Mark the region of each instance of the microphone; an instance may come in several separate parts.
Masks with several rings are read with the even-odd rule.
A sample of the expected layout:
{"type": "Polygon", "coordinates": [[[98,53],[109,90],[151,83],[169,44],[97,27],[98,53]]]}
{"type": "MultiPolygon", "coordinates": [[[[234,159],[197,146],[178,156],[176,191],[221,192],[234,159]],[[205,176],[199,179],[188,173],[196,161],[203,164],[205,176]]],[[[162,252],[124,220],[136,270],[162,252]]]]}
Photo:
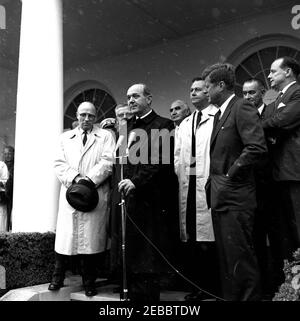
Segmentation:
{"type": "Polygon", "coordinates": [[[136,136],[137,136],[136,132],[132,131],[131,131],[129,135],[127,148],[129,149],[136,140],[136,136]]]}
{"type": "Polygon", "coordinates": [[[125,136],[124,135],[120,135],[116,144],[116,146],[114,152],[114,157],[117,158],[117,154],[116,156],[117,151],[123,143],[125,139],[125,136]]]}
{"type": "Polygon", "coordinates": [[[127,155],[129,155],[129,150],[130,148],[136,140],[136,132],[132,131],[131,131],[129,135],[127,147],[126,152],[127,155]]]}

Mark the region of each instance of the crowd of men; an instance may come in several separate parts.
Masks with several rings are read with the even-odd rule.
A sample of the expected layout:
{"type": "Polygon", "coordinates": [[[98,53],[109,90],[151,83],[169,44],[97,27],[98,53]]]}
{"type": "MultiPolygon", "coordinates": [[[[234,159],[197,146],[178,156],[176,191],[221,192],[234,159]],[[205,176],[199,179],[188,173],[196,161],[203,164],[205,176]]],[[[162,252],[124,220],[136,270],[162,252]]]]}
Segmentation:
{"type": "MultiPolygon", "coordinates": [[[[185,297],[187,301],[211,298],[234,301],[257,301],[274,294],[283,280],[283,259],[292,259],[292,254],[300,245],[300,86],[297,82],[300,71],[300,64],[291,57],[281,57],[272,63],[268,77],[271,87],[279,93],[276,101],[269,105],[264,104],[263,99],[266,89],[261,79],[248,79],[243,85],[243,99],[235,94],[235,68],[227,63],[218,63],[205,68],[201,76],[191,80],[190,99],[195,109],[192,113],[187,103],[181,100],[175,100],[170,107],[171,120],[158,115],[152,106],[152,94],[146,84],[133,84],[127,91],[127,103],[116,107],[116,121],[109,120],[102,123],[101,128],[95,125],[96,109],[91,102],[83,102],[77,109],[78,127],[63,133],[55,162],[55,171],[62,185],[55,243],[56,263],[49,290],[57,290],[62,287],[65,275],[64,256],[80,255],[83,261],[83,283],[87,296],[96,295],[95,270],[97,255],[109,248],[113,264],[120,273],[121,232],[120,198],[125,199],[126,217],[126,274],[128,281],[128,298],[133,301],[160,301],[160,277],[175,261],[189,286],[190,293],[185,297]],[[92,207],[73,199],[73,190],[98,195],[92,207]],[[119,163],[120,155],[124,157],[125,162],[119,163]]],[[[126,291],[120,281],[120,291],[126,291]]]]}

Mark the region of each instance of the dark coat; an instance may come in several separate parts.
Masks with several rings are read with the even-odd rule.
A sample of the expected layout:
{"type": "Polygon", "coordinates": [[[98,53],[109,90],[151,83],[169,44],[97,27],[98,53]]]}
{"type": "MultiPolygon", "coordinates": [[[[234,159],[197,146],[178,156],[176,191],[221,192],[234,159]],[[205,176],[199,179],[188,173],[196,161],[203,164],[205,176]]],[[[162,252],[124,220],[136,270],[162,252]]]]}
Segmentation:
{"type": "Polygon", "coordinates": [[[229,103],[227,107],[211,137],[211,148],[210,153],[211,159],[210,170],[211,186],[213,192],[211,196],[211,206],[213,210],[218,210],[222,211],[229,208],[234,209],[250,209],[256,207],[253,169],[254,165],[259,162],[267,151],[263,130],[259,122],[258,114],[251,104],[245,100],[234,97],[229,103]]]}
{"type": "Polygon", "coordinates": [[[291,86],[288,89],[276,103],[275,110],[272,116],[265,119],[262,124],[267,136],[276,136],[276,142],[272,148],[273,176],[276,181],[300,181],[300,85],[296,83],[291,86]]]}
{"type": "Polygon", "coordinates": [[[126,252],[128,269],[132,272],[137,273],[157,273],[166,267],[159,255],[144,237],[142,233],[153,242],[155,246],[168,256],[167,250],[168,244],[172,245],[172,235],[173,227],[178,225],[178,184],[176,175],[174,171],[173,156],[174,141],[173,122],[168,119],[161,117],[153,111],[146,117],[137,123],[133,118],[128,124],[128,134],[132,129],[138,134],[142,129],[146,134],[134,143],[130,151],[127,165],[124,165],[124,178],[129,178],[134,184],[136,188],[126,199],[126,206],[128,215],[126,225],[126,252]],[[161,140],[157,134],[157,130],[166,130],[161,140]],[[144,160],[136,162],[134,155],[140,155],[144,160]],[[152,132],[156,129],[156,133],[152,132]],[[142,162],[146,160],[146,164],[142,162]]]}

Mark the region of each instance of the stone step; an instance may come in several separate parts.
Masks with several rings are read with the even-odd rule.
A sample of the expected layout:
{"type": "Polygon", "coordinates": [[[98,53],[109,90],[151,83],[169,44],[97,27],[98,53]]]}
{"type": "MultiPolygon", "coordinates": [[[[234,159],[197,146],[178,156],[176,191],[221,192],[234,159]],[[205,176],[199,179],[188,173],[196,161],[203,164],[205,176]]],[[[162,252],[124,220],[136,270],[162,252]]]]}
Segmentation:
{"type": "MultiPolygon", "coordinates": [[[[64,281],[64,286],[58,291],[49,291],[48,289],[49,283],[32,286],[16,289],[10,291],[3,295],[0,299],[0,301],[70,301],[70,297],[71,293],[75,292],[83,291],[82,280],[81,276],[76,275],[67,277],[64,281]]],[[[107,284],[107,279],[103,278],[99,278],[95,281],[98,287],[107,284]]]]}
{"type": "MultiPolygon", "coordinates": [[[[86,296],[84,290],[80,291],[71,293],[70,296],[71,301],[121,301],[120,298],[120,293],[114,293],[114,289],[118,287],[115,285],[109,284],[111,285],[105,285],[97,288],[98,293],[94,296],[92,297],[88,297],[86,296]]],[[[184,296],[189,293],[188,292],[176,291],[162,291],[160,296],[160,300],[163,301],[184,301],[184,296]]]]}

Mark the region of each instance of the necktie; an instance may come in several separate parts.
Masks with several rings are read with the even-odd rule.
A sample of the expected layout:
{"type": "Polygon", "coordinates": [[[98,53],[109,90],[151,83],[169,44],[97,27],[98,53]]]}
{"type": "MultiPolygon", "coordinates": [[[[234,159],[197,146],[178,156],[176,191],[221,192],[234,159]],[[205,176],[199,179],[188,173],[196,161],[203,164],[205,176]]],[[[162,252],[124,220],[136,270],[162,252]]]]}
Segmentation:
{"type": "Polygon", "coordinates": [[[281,100],[283,93],[280,91],[275,101],[275,104],[276,108],[277,108],[281,100]]]}
{"type": "Polygon", "coordinates": [[[85,146],[87,139],[87,131],[84,131],[83,142],[83,146],[85,146]]]}
{"type": "Polygon", "coordinates": [[[213,137],[213,134],[215,131],[218,123],[220,119],[221,112],[220,108],[216,114],[215,113],[213,125],[212,135],[213,137]]]}
{"type": "Polygon", "coordinates": [[[200,110],[197,114],[196,124],[195,131],[195,133],[198,126],[201,121],[202,113],[200,110]]]}
{"type": "Polygon", "coordinates": [[[192,131],[191,150],[190,169],[189,182],[187,199],[186,216],[186,230],[190,241],[196,241],[196,139],[195,135],[196,129],[201,120],[202,113],[200,110],[197,114],[197,118],[195,120],[195,113],[194,115],[192,125],[192,131]]]}

